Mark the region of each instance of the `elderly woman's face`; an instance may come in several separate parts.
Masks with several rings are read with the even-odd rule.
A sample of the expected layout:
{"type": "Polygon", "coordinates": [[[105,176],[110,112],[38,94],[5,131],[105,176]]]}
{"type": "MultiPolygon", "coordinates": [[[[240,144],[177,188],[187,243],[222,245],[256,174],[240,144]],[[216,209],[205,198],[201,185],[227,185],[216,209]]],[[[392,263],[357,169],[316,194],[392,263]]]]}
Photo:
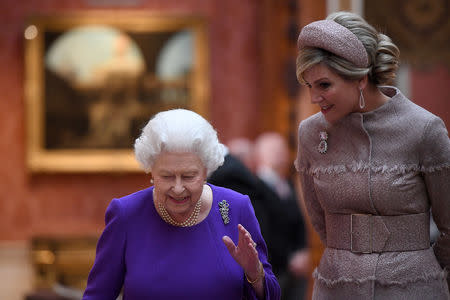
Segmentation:
{"type": "Polygon", "coordinates": [[[162,203],[171,216],[177,221],[182,221],[190,216],[194,208],[202,193],[207,174],[207,170],[200,159],[196,154],[188,152],[162,152],[157,158],[152,168],[152,175],[154,182],[156,201],[162,203]]]}
{"type": "Polygon", "coordinates": [[[309,89],[310,93],[311,102],[320,106],[321,111],[325,118],[329,123],[333,123],[341,119],[351,113],[359,110],[359,82],[346,80],[333,72],[325,64],[316,64],[305,71],[303,75],[309,89]]]}

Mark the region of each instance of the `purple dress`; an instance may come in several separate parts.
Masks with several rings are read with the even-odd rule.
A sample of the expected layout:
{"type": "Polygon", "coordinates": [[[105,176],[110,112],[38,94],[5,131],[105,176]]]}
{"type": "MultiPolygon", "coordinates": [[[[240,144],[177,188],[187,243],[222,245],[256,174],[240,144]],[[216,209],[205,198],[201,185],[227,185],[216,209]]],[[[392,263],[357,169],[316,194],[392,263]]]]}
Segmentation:
{"type": "Polygon", "coordinates": [[[257,250],[265,271],[265,280],[264,284],[266,299],[280,299],[280,288],[268,262],[266,245],[261,235],[259,225],[248,197],[228,189],[210,185],[213,193],[212,206],[208,216],[200,223],[191,227],[177,227],[167,224],[158,214],[153,204],[152,187],[112,201],[107,209],[105,219],[106,226],[98,242],[95,263],[90,273],[83,299],[116,299],[123,287],[123,300],[146,299],[185,299],[208,300],[257,299],[253,289],[245,279],[243,270],[231,256],[222,240],[223,235],[228,235],[237,245],[238,235],[237,225],[242,224],[250,233],[257,246],[257,250]],[[219,210],[219,203],[225,199],[229,205],[229,223],[225,225],[219,210]]]}

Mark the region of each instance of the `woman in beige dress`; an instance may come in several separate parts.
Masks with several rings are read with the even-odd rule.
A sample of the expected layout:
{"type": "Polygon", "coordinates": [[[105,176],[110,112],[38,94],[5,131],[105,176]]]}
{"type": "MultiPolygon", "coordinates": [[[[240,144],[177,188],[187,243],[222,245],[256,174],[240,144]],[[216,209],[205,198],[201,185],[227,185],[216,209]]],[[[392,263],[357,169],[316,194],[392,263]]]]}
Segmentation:
{"type": "Polygon", "coordinates": [[[445,125],[441,119],[410,101],[396,87],[386,86],[394,78],[399,59],[399,50],[387,36],[378,32],[358,15],[346,12],[330,14],[326,20],[313,22],[302,29],[298,41],[297,77],[309,90],[312,103],[320,106],[321,111],[300,123],[298,152],[296,166],[300,174],[304,200],[312,223],[326,247],[320,263],[314,274],[315,279],[313,299],[449,299],[448,276],[444,269],[450,268],[450,143],[445,125]],[[440,232],[440,237],[434,245],[430,245],[429,236],[430,210],[440,232]]]}

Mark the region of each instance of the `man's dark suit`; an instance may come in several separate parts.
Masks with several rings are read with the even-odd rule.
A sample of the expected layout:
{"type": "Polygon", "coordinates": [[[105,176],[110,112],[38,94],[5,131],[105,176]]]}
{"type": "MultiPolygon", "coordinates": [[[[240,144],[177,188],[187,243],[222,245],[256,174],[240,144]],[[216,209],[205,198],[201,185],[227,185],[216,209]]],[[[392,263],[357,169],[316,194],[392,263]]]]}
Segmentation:
{"type": "Polygon", "coordinates": [[[267,228],[269,224],[265,221],[268,220],[266,209],[262,200],[265,196],[263,190],[268,188],[264,182],[263,182],[257,177],[237,158],[230,154],[226,154],[224,164],[209,176],[208,182],[215,185],[225,187],[249,196],[255,211],[255,214],[260,224],[261,231],[266,242],[268,243],[266,236],[270,230],[267,228]]]}

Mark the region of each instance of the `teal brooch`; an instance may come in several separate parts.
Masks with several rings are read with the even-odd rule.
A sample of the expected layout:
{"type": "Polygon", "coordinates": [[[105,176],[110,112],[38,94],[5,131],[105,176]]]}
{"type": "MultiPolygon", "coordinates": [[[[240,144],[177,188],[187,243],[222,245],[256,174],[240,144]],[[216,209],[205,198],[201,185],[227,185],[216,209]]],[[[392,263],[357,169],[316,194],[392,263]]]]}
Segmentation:
{"type": "Polygon", "coordinates": [[[228,224],[230,222],[229,213],[229,205],[226,200],[222,200],[218,205],[219,205],[219,211],[221,215],[222,219],[224,223],[224,224],[228,224]]]}

